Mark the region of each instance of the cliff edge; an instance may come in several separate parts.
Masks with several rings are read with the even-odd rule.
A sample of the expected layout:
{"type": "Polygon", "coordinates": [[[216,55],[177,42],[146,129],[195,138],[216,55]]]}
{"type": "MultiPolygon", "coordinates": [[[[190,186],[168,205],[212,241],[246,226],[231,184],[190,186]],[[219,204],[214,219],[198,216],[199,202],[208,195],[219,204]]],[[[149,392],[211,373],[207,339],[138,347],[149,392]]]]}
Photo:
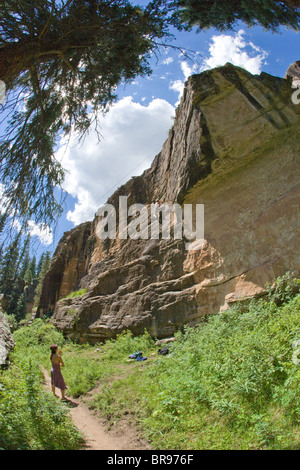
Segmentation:
{"type": "Polygon", "coordinates": [[[254,75],[241,68],[228,64],[190,77],[186,83],[184,94],[177,110],[174,125],[161,151],[155,158],[151,167],[140,176],[131,179],[111,196],[108,202],[118,209],[119,196],[128,196],[128,206],[138,203],[148,206],[158,199],[169,204],[204,204],[204,241],[200,250],[186,250],[186,240],[119,239],[102,241],[95,235],[98,219],[81,225],[64,235],[55,252],[50,269],[46,277],[38,311],[39,316],[51,312],[53,322],[68,336],[84,341],[95,342],[112,337],[128,328],[136,334],[143,333],[145,328],[154,336],[160,338],[170,336],[185,324],[195,325],[203,315],[223,311],[235,302],[264,294],[265,284],[288,271],[299,274],[300,125],[300,106],[292,102],[291,80],[274,77],[265,73],[254,75]],[[61,299],[77,289],[86,289],[84,296],[61,299]]]}

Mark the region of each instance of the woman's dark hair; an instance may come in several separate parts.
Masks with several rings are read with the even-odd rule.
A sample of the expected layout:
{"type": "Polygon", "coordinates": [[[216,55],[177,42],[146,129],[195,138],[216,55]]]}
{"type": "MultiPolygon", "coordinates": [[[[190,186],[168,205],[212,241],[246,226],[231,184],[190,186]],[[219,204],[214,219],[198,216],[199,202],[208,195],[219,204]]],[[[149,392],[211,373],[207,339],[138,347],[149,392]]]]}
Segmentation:
{"type": "Polygon", "coordinates": [[[50,347],[51,353],[50,360],[51,360],[53,353],[54,355],[58,347],[58,345],[51,345],[50,347]]]}

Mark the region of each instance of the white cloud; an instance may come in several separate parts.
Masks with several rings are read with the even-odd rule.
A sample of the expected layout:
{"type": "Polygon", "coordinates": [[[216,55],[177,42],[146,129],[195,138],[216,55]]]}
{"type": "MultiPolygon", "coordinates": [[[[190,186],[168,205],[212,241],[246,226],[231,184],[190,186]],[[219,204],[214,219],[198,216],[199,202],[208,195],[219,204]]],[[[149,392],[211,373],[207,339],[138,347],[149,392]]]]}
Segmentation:
{"type": "Polygon", "coordinates": [[[178,93],[180,98],[181,95],[182,96],[184,88],[184,81],[180,80],[174,80],[176,81],[171,81],[169,87],[172,90],[178,93]]]}
{"type": "Polygon", "coordinates": [[[245,31],[241,29],[234,36],[222,34],[212,36],[209,48],[210,56],[204,60],[201,66],[196,63],[191,65],[186,61],[180,61],[180,67],[185,79],[178,79],[170,82],[168,88],[178,93],[178,102],[175,104],[178,105],[184,89],[184,83],[192,74],[201,72],[205,70],[224,65],[228,62],[245,69],[254,74],[259,74],[267,56],[267,52],[260,48],[250,41],[248,42],[244,39],[245,31]]]}
{"type": "Polygon", "coordinates": [[[201,71],[224,65],[228,62],[232,63],[234,65],[244,68],[254,74],[259,74],[267,56],[267,52],[250,42],[246,42],[244,38],[245,32],[244,30],[239,30],[237,34],[234,36],[222,34],[213,36],[209,49],[210,57],[204,60],[203,64],[200,70],[201,71]]]}
{"type": "Polygon", "coordinates": [[[29,232],[31,236],[37,236],[42,244],[46,246],[51,245],[53,242],[53,237],[52,230],[46,225],[45,224],[41,224],[37,225],[34,221],[30,220],[28,223],[28,234],[29,232]]]}
{"type": "Polygon", "coordinates": [[[172,125],[172,117],[176,111],[171,104],[161,99],[153,99],[147,106],[134,102],[132,97],[126,97],[116,103],[101,121],[101,139],[98,143],[96,132],[92,131],[87,135],[83,144],[79,145],[75,138],[66,149],[61,148],[57,155],[63,166],[67,171],[63,188],[77,200],[74,209],[68,212],[67,219],[76,225],[88,220],[92,220],[96,211],[118,187],[125,183],[133,176],[140,175],[145,169],[149,168],[154,158],[159,152],[168,135],[168,131],[172,125]]]}
{"type": "Polygon", "coordinates": [[[185,78],[185,80],[187,80],[189,76],[190,76],[196,72],[197,72],[198,67],[197,64],[193,64],[192,68],[186,61],[182,61],[180,65],[185,78]]]}
{"type": "Polygon", "coordinates": [[[194,73],[195,73],[199,72],[199,65],[198,67],[196,63],[191,66],[185,61],[181,61],[180,66],[181,70],[184,76],[184,80],[179,79],[177,80],[171,81],[169,84],[169,89],[170,89],[178,93],[178,100],[176,104],[176,106],[179,104],[181,96],[183,95],[184,88],[185,82],[188,78],[190,76],[194,73]]]}
{"type": "Polygon", "coordinates": [[[162,61],[162,64],[167,65],[171,64],[174,60],[174,58],[170,57],[168,57],[162,61]]]}

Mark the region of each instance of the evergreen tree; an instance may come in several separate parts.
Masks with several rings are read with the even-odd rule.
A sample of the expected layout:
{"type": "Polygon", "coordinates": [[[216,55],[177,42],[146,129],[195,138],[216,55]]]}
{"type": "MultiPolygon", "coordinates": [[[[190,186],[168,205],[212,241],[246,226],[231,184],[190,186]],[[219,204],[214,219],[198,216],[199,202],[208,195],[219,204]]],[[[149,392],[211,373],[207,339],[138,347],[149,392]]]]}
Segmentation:
{"type": "Polygon", "coordinates": [[[50,252],[46,252],[44,256],[44,260],[39,274],[37,287],[36,288],[35,293],[34,306],[37,307],[39,303],[42,292],[43,284],[46,275],[50,267],[51,261],[51,254],[50,252]]]}
{"type": "Polygon", "coordinates": [[[15,318],[16,316],[17,321],[19,321],[25,318],[27,311],[26,304],[27,298],[26,291],[25,289],[19,297],[14,311],[15,318]]]}
{"type": "Polygon", "coordinates": [[[10,244],[5,248],[3,256],[0,261],[0,292],[4,294],[6,306],[6,313],[14,315],[18,321],[25,317],[26,313],[26,306],[28,294],[28,288],[32,283],[36,275],[36,257],[30,258],[30,236],[27,236],[25,240],[23,240],[20,233],[18,233],[10,244]]]}
{"type": "Polygon", "coordinates": [[[17,316],[18,306],[19,300],[23,293],[23,290],[21,285],[20,284],[20,278],[16,277],[12,283],[11,281],[10,287],[9,302],[6,311],[7,314],[14,315],[17,319],[18,320],[17,316]]]}
{"type": "Polygon", "coordinates": [[[266,29],[276,32],[281,25],[297,30],[299,30],[300,24],[300,0],[200,0],[176,0],[171,4],[175,11],[174,16],[177,20],[179,24],[184,24],[188,29],[196,25],[201,30],[212,27],[221,30],[232,29],[235,24],[239,21],[243,21],[249,26],[261,25],[266,29]]]}
{"type": "Polygon", "coordinates": [[[19,262],[20,266],[20,275],[19,273],[20,278],[24,279],[25,274],[29,266],[30,262],[30,253],[29,255],[30,247],[30,235],[28,235],[24,243],[21,254],[20,253],[20,258],[19,262]]]}
{"type": "Polygon", "coordinates": [[[20,249],[21,235],[19,232],[5,250],[3,256],[1,260],[0,273],[0,293],[6,294],[9,289],[11,285],[16,279],[18,274],[19,262],[19,255],[20,249]]]}
{"type": "Polygon", "coordinates": [[[34,256],[31,260],[29,259],[26,269],[25,273],[24,273],[23,277],[22,277],[25,283],[25,286],[27,286],[31,285],[36,277],[36,257],[34,256]]]}
{"type": "Polygon", "coordinates": [[[44,251],[41,255],[41,256],[37,265],[36,272],[36,274],[37,278],[38,278],[43,265],[45,260],[45,254],[44,251]]]}
{"type": "Polygon", "coordinates": [[[6,222],[8,218],[8,214],[9,213],[5,212],[1,214],[0,215],[0,235],[3,232],[6,222]]]}
{"type": "Polygon", "coordinates": [[[36,273],[37,275],[36,271],[37,267],[36,269],[36,257],[35,254],[31,260],[30,265],[30,267],[33,277],[34,280],[36,277],[36,273]]]}
{"type": "Polygon", "coordinates": [[[128,0],[22,0],[1,1],[0,18],[0,79],[5,83],[10,97],[5,106],[7,112],[11,111],[12,115],[0,146],[1,183],[5,186],[4,194],[9,211],[26,220],[33,219],[37,222],[49,223],[56,219],[62,210],[54,195],[55,188],[63,182],[64,170],[54,156],[58,139],[70,133],[71,128],[82,137],[93,122],[97,126],[98,113],[105,112],[116,99],[116,88],[119,84],[150,73],[149,58],[151,52],[158,47],[157,42],[167,34],[165,20],[161,12],[162,0],[154,0],[145,8],[131,5],[128,0]],[[21,106],[15,104],[26,96],[26,103],[21,106]]]}
{"type": "Polygon", "coordinates": [[[32,271],[29,264],[24,275],[24,279],[25,287],[26,287],[30,286],[33,282],[33,276],[32,271]]]}

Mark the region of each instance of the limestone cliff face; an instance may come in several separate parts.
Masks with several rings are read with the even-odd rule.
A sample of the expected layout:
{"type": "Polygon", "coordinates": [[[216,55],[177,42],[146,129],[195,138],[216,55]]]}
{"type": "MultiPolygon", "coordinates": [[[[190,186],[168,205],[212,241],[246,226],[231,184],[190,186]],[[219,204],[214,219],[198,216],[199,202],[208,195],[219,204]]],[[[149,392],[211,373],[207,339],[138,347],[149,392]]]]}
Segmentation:
{"type": "Polygon", "coordinates": [[[172,128],[160,154],[156,156],[151,167],[141,176],[132,179],[113,194],[108,201],[118,208],[118,196],[128,195],[128,205],[135,203],[149,204],[158,198],[168,203],[191,204],[205,204],[205,242],[200,250],[186,250],[185,240],[130,240],[100,241],[95,234],[97,220],[79,226],[64,236],[59,245],[46,279],[39,309],[40,314],[53,310],[53,322],[68,335],[84,341],[97,341],[114,336],[125,329],[130,329],[137,335],[146,329],[154,336],[161,338],[172,334],[184,324],[196,325],[202,315],[218,312],[227,308],[232,302],[263,294],[265,284],[288,271],[299,274],[300,258],[299,249],[300,143],[300,107],[291,102],[291,81],[264,74],[253,75],[243,69],[228,64],[189,78],[172,128]],[[59,300],[71,291],[83,287],[88,289],[83,297],[59,300]]]}

